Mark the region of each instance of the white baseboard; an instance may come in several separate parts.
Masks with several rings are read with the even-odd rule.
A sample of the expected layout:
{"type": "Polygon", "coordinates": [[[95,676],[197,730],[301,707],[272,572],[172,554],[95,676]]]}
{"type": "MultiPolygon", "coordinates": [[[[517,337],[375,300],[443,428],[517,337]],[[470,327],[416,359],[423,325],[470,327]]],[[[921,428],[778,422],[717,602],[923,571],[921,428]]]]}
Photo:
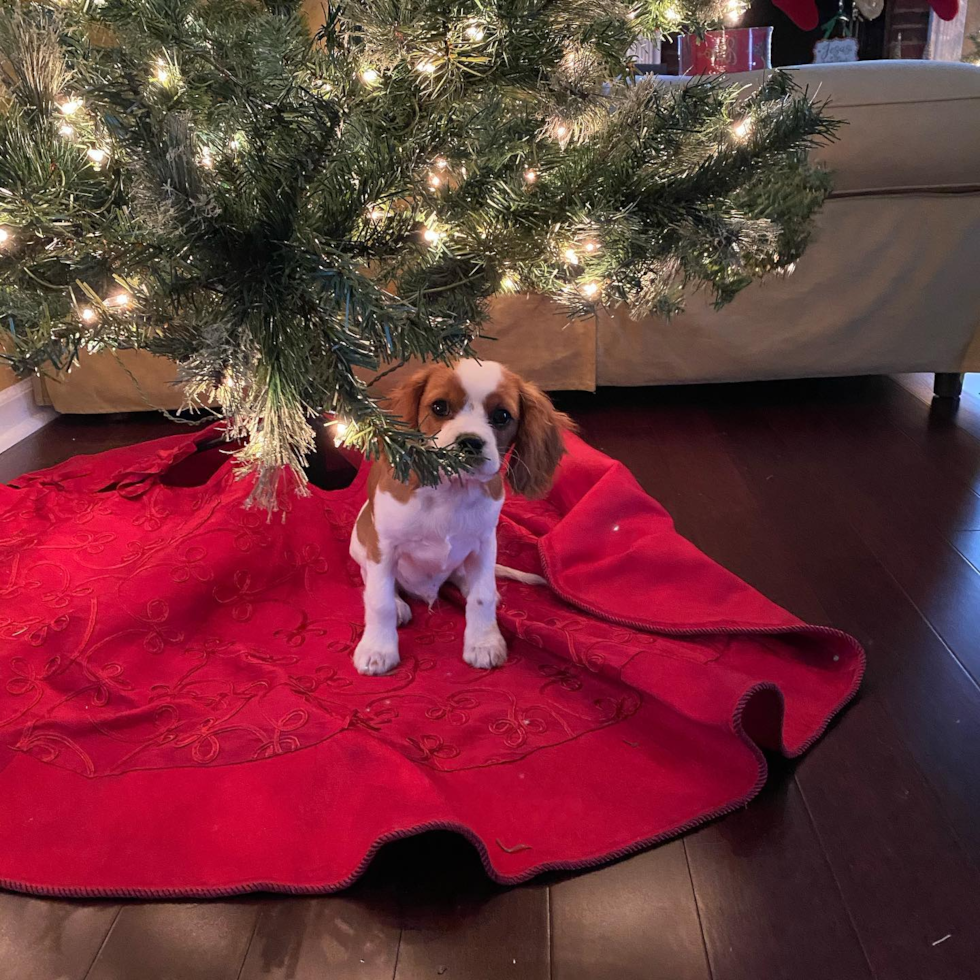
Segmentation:
{"type": "Polygon", "coordinates": [[[27,379],[0,391],[0,454],[56,418],[58,413],[51,408],[37,406],[34,399],[31,381],[27,379]]]}

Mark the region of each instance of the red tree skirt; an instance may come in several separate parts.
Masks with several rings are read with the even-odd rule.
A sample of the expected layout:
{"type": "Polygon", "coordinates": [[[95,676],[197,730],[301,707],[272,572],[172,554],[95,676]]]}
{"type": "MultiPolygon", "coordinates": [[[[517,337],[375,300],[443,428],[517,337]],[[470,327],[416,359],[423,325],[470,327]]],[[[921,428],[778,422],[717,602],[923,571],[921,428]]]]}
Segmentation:
{"type": "Polygon", "coordinates": [[[361,678],[350,663],[362,616],[358,572],[347,556],[348,535],[364,495],[365,467],[349,489],[290,498],[286,522],[241,507],[249,488],[219,449],[198,449],[209,433],[197,433],[74,460],[0,488],[0,885],[54,896],[218,896],[261,889],[312,893],[343,888],[359,876],[383,842],[433,828],[457,830],[477,846],[489,875],[501,882],[520,882],[546,869],[586,867],[655,843],[748,802],[767,774],[760,745],[795,756],[811,744],[858,687],[865,660],[856,640],[834,629],[804,625],[708,559],[675,532],[667,512],[642,492],[624,467],[573,438],[548,501],[508,500],[499,533],[502,562],[547,575],[553,590],[501,582],[501,622],[511,650],[506,667],[484,674],[461,660],[463,619],[457,596],[449,593],[431,611],[416,602],[413,623],[401,632],[402,665],[386,678],[361,678]]]}

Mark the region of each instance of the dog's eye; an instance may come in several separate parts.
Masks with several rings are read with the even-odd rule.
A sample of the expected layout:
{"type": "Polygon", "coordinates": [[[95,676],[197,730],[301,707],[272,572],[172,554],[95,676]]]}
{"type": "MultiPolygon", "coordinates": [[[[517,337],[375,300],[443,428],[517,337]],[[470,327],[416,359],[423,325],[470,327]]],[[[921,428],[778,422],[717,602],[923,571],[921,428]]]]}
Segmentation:
{"type": "Polygon", "coordinates": [[[447,401],[443,399],[438,399],[431,404],[431,410],[433,414],[439,417],[444,417],[448,415],[450,411],[450,407],[447,401]]]}
{"type": "Polygon", "coordinates": [[[512,417],[510,413],[505,408],[496,408],[490,415],[489,420],[491,425],[497,428],[503,428],[511,421],[512,417]]]}

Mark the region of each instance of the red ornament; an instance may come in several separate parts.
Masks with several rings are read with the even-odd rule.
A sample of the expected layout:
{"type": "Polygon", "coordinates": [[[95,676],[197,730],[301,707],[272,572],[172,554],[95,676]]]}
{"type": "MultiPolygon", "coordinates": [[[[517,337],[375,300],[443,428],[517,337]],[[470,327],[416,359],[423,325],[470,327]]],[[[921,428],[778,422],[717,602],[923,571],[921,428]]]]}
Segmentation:
{"type": "MultiPolygon", "coordinates": [[[[817,29],[819,22],[818,10],[815,0],[773,0],[775,6],[782,10],[793,22],[799,28],[807,31],[817,29]]],[[[953,20],[958,14],[960,0],[928,0],[931,6],[939,18],[948,21],[953,20]]]]}

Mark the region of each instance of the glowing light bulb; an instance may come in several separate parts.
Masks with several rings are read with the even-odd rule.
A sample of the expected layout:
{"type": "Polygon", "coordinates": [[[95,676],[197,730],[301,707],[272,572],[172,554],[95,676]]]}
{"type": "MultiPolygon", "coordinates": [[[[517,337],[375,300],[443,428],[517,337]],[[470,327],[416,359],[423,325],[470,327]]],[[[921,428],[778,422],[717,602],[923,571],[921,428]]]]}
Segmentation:
{"type": "Polygon", "coordinates": [[[746,117],[733,124],[731,131],[734,137],[740,141],[745,139],[751,134],[753,127],[753,123],[750,117],[746,117]]]}
{"type": "Polygon", "coordinates": [[[423,233],[423,237],[425,241],[431,244],[435,243],[442,237],[442,233],[431,227],[427,227],[423,233]]]}
{"type": "Polygon", "coordinates": [[[564,251],[563,256],[566,262],[571,265],[579,265],[579,257],[573,248],[569,248],[564,251]]]}
{"type": "Polygon", "coordinates": [[[725,23],[731,26],[738,24],[742,17],[744,10],[742,0],[728,0],[725,7],[725,23]]]}
{"type": "Polygon", "coordinates": [[[533,183],[537,180],[538,176],[537,172],[533,169],[529,169],[524,172],[523,178],[526,183],[533,183]]]}
{"type": "Polygon", "coordinates": [[[132,297],[127,292],[120,292],[107,300],[105,305],[122,308],[126,308],[130,305],[132,297]]]}
{"type": "Polygon", "coordinates": [[[10,239],[10,234],[5,228],[0,228],[0,245],[6,244],[10,239]]]}
{"type": "Polygon", "coordinates": [[[363,70],[360,76],[363,82],[368,85],[376,85],[380,80],[380,75],[373,67],[363,70]]]}
{"type": "Polygon", "coordinates": [[[60,125],[58,132],[61,136],[66,137],[71,137],[74,133],[74,128],[69,123],[65,122],[60,125]]]}
{"type": "Polygon", "coordinates": [[[670,23],[679,23],[682,18],[681,12],[677,7],[669,6],[664,10],[664,18],[670,23]]]}
{"type": "Polygon", "coordinates": [[[588,282],[580,285],[580,291],[585,298],[592,299],[599,293],[600,289],[599,285],[594,282],[588,282]]]}
{"type": "Polygon", "coordinates": [[[337,448],[343,443],[345,435],[347,434],[349,427],[347,423],[342,421],[338,421],[333,424],[334,432],[334,444],[337,448]]]}
{"type": "Polygon", "coordinates": [[[597,251],[599,247],[597,242],[591,240],[584,243],[584,247],[585,251],[591,254],[597,251]]]}
{"type": "Polygon", "coordinates": [[[214,164],[213,156],[210,149],[207,147],[202,147],[199,157],[199,161],[202,166],[207,169],[212,169],[214,164]]]}
{"type": "Polygon", "coordinates": [[[441,170],[445,170],[448,166],[448,160],[445,158],[440,156],[434,160],[434,164],[437,168],[441,170]]]}
{"type": "Polygon", "coordinates": [[[369,212],[369,218],[375,222],[381,221],[385,216],[385,211],[379,207],[374,207],[369,212]]]}
{"type": "Polygon", "coordinates": [[[568,128],[564,124],[560,124],[556,129],[556,133],[559,138],[564,138],[568,133],[568,128]]]}
{"type": "Polygon", "coordinates": [[[500,283],[501,288],[507,291],[515,291],[517,288],[517,283],[515,279],[509,276],[505,276],[500,283]]]}
{"type": "Polygon", "coordinates": [[[437,175],[433,173],[429,175],[428,180],[429,187],[436,190],[440,187],[442,183],[442,179],[437,175]]]}
{"type": "Polygon", "coordinates": [[[108,154],[104,149],[97,147],[92,147],[87,150],[87,156],[97,167],[106,161],[108,154]]]}
{"type": "Polygon", "coordinates": [[[424,74],[431,74],[435,72],[437,66],[431,61],[423,61],[416,66],[416,70],[424,74]]]}
{"type": "Polygon", "coordinates": [[[81,310],[80,315],[82,320],[87,323],[93,322],[98,318],[95,310],[89,307],[86,307],[81,310]]]}
{"type": "Polygon", "coordinates": [[[76,112],[82,107],[83,103],[81,99],[72,99],[60,104],[59,109],[64,115],[69,116],[76,112]]]}
{"type": "Polygon", "coordinates": [[[165,60],[161,58],[157,60],[153,76],[154,80],[160,84],[165,85],[170,81],[171,75],[169,68],[165,60]]]}

